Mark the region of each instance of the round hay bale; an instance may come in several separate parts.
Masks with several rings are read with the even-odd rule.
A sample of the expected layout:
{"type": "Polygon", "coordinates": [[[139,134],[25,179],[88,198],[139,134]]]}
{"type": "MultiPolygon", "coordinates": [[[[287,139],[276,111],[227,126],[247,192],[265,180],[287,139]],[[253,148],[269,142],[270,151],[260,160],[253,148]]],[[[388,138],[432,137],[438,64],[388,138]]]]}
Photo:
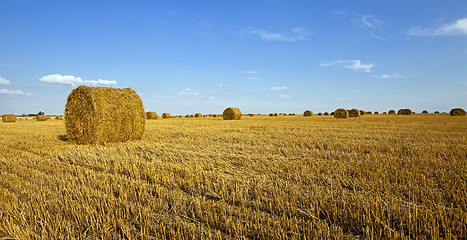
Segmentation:
{"type": "Polygon", "coordinates": [[[272,113],[270,113],[269,116],[274,116],[274,114],[272,113]]]}
{"type": "Polygon", "coordinates": [[[429,112],[427,110],[423,110],[422,113],[423,114],[427,114],[429,112]]]}
{"type": "Polygon", "coordinates": [[[387,112],[383,112],[382,114],[385,115],[383,114],[387,114],[387,112]]]}
{"type": "Polygon", "coordinates": [[[358,110],[360,111],[360,115],[365,115],[365,111],[363,110],[358,110]]]}
{"type": "Polygon", "coordinates": [[[201,113],[197,113],[193,116],[197,118],[202,117],[202,114],[201,113]]]}
{"type": "Polygon", "coordinates": [[[35,121],[46,121],[50,118],[44,115],[37,115],[35,119],[37,120],[35,121]]]}
{"type": "Polygon", "coordinates": [[[347,110],[345,109],[339,108],[341,109],[337,109],[334,113],[334,117],[337,118],[345,118],[349,117],[349,114],[347,110]]]}
{"type": "Polygon", "coordinates": [[[6,114],[2,115],[2,122],[3,122],[7,123],[16,122],[16,117],[12,114],[6,114]]]}
{"type": "Polygon", "coordinates": [[[398,111],[398,115],[411,115],[412,113],[413,112],[409,109],[401,109],[399,110],[398,111]]]}
{"type": "Polygon", "coordinates": [[[65,109],[65,124],[68,139],[79,144],[92,144],[108,142],[122,142],[130,140],[138,140],[142,138],[145,128],[145,113],[143,104],[138,94],[133,90],[129,88],[120,89],[116,88],[79,86],[73,90],[68,97],[65,109]]]}
{"type": "Polygon", "coordinates": [[[377,111],[375,111],[374,114],[377,115],[380,113],[377,111]]]}
{"type": "Polygon", "coordinates": [[[63,120],[63,117],[61,116],[56,116],[55,119],[58,120],[63,120]]]}
{"type": "Polygon", "coordinates": [[[348,110],[349,116],[350,117],[359,117],[360,115],[360,110],[356,109],[350,109],[352,110],[348,110]]]}
{"type": "Polygon", "coordinates": [[[323,114],[320,112],[316,115],[321,116],[323,114]]]}
{"type": "Polygon", "coordinates": [[[372,113],[373,112],[369,111],[365,113],[371,115],[372,113]]]}
{"type": "Polygon", "coordinates": [[[165,118],[171,118],[169,113],[163,113],[162,116],[163,120],[165,118]]]}
{"type": "Polygon", "coordinates": [[[465,116],[465,110],[464,110],[461,108],[455,108],[451,110],[450,113],[451,116],[465,116]]]}
{"type": "Polygon", "coordinates": [[[331,112],[330,116],[331,115],[334,116],[335,114],[335,112],[331,112]]]}
{"type": "Polygon", "coordinates": [[[388,114],[395,114],[396,113],[395,110],[389,110],[388,114]]]}
{"type": "Polygon", "coordinates": [[[307,117],[305,116],[312,116],[313,114],[314,113],[310,110],[306,110],[303,115],[303,116],[307,117]]]}
{"type": "Polygon", "coordinates": [[[439,111],[435,111],[434,113],[439,114],[439,111]]]}
{"type": "Polygon", "coordinates": [[[274,116],[278,116],[278,113],[274,113],[274,116]]]}
{"type": "Polygon", "coordinates": [[[253,114],[247,114],[251,117],[253,117],[255,115],[253,114]]]}
{"type": "Polygon", "coordinates": [[[235,108],[230,107],[225,109],[222,116],[224,120],[240,120],[242,116],[240,109],[236,108],[235,108]]]}
{"type": "Polygon", "coordinates": [[[330,114],[328,112],[324,112],[324,115],[327,116],[330,114]]]}
{"type": "Polygon", "coordinates": [[[146,119],[157,119],[158,117],[157,113],[155,112],[146,112],[146,119]]]}

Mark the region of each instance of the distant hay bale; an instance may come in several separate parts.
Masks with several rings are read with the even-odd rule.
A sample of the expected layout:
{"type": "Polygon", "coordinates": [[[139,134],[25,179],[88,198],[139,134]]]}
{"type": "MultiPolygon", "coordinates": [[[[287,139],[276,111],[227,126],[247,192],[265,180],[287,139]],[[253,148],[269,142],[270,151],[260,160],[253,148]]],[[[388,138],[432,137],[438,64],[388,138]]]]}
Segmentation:
{"type": "Polygon", "coordinates": [[[146,119],[157,119],[158,117],[157,113],[155,112],[146,112],[146,119]]]}
{"type": "Polygon", "coordinates": [[[198,118],[203,116],[202,115],[201,113],[197,113],[193,116],[198,118]]]}
{"type": "Polygon", "coordinates": [[[36,117],[36,121],[46,121],[50,118],[44,115],[37,115],[36,117]]]}
{"type": "Polygon", "coordinates": [[[327,116],[330,114],[328,112],[324,112],[324,115],[327,116]]]}
{"type": "Polygon", "coordinates": [[[12,114],[6,114],[2,115],[2,122],[3,122],[7,123],[16,122],[16,117],[12,114]]]}
{"type": "Polygon", "coordinates": [[[451,110],[450,113],[451,116],[465,116],[465,110],[464,110],[461,108],[455,108],[451,110]]]}
{"type": "Polygon", "coordinates": [[[331,112],[330,116],[331,115],[334,116],[335,114],[335,112],[331,112]]]}
{"type": "Polygon", "coordinates": [[[69,94],[65,108],[65,125],[68,139],[79,144],[94,144],[108,142],[124,142],[130,140],[138,140],[142,138],[145,128],[145,113],[143,104],[138,94],[133,90],[129,88],[123,88],[93,87],[79,86],[69,94]]]}
{"type": "Polygon", "coordinates": [[[314,113],[310,110],[306,110],[303,115],[303,116],[307,117],[305,116],[312,116],[313,114],[314,113]]]}
{"type": "Polygon", "coordinates": [[[365,115],[365,111],[363,110],[358,110],[360,111],[360,115],[365,115]]]}
{"type": "Polygon", "coordinates": [[[427,114],[429,112],[427,110],[423,110],[422,113],[423,114],[427,114]]]}
{"type": "Polygon", "coordinates": [[[61,116],[56,116],[55,119],[58,120],[63,120],[63,117],[61,116]]]}
{"type": "Polygon", "coordinates": [[[222,116],[224,120],[240,120],[242,116],[240,109],[236,108],[228,107],[230,108],[226,108],[223,113],[222,116]]]}
{"type": "Polygon", "coordinates": [[[377,111],[375,111],[374,114],[377,115],[380,113],[377,111]]]}
{"type": "Polygon", "coordinates": [[[167,118],[171,118],[169,113],[163,113],[162,116],[163,119],[167,118]]]}
{"type": "Polygon", "coordinates": [[[274,114],[272,113],[270,113],[269,116],[274,116],[274,114]]]}
{"type": "Polygon", "coordinates": [[[395,110],[389,110],[388,114],[395,114],[396,113],[395,110]]]}
{"type": "Polygon", "coordinates": [[[191,118],[193,118],[196,117],[192,114],[188,116],[191,118]]]}
{"type": "Polygon", "coordinates": [[[435,111],[434,113],[439,114],[439,111],[435,111]]]}
{"type": "Polygon", "coordinates": [[[385,115],[383,114],[387,114],[387,112],[383,112],[382,114],[385,115]]]}
{"type": "Polygon", "coordinates": [[[253,117],[255,115],[253,114],[249,114],[248,113],[249,117],[253,117]]]}
{"type": "Polygon", "coordinates": [[[370,111],[368,111],[365,113],[371,115],[373,113],[370,111]]]}
{"type": "Polygon", "coordinates": [[[278,116],[278,113],[274,113],[274,116],[278,116]]]}
{"type": "Polygon", "coordinates": [[[334,112],[334,117],[337,118],[345,118],[349,117],[349,114],[347,110],[342,108],[338,109],[334,112]]]}
{"type": "Polygon", "coordinates": [[[316,115],[321,116],[323,114],[320,112],[316,115]]]}
{"type": "Polygon", "coordinates": [[[412,113],[413,112],[409,109],[401,109],[399,110],[398,111],[398,115],[411,115],[412,113]]]}
{"type": "Polygon", "coordinates": [[[360,115],[360,110],[356,109],[350,109],[352,110],[348,110],[349,117],[359,117],[360,115]]]}

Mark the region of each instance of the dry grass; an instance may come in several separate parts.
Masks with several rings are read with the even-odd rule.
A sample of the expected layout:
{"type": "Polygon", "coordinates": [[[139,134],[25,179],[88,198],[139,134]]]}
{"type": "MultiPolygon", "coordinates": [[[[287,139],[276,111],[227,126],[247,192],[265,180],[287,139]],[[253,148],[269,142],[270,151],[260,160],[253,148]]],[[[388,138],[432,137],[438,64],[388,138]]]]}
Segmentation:
{"type": "Polygon", "coordinates": [[[465,239],[467,235],[467,138],[467,117],[451,117],[447,114],[419,114],[411,116],[387,115],[373,115],[341,121],[333,118],[273,118],[262,116],[234,121],[222,121],[217,118],[179,118],[162,121],[147,121],[144,139],[122,143],[107,143],[103,145],[76,145],[65,140],[65,127],[62,121],[19,121],[15,124],[3,124],[0,131],[0,237],[9,236],[19,239],[290,239],[414,239],[418,237],[429,239],[465,239]]]}

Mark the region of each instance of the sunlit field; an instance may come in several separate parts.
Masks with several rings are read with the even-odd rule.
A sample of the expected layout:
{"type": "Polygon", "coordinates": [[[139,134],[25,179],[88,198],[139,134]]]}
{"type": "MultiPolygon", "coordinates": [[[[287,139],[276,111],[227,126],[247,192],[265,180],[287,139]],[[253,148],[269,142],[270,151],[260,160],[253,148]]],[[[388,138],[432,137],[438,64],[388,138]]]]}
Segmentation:
{"type": "Polygon", "coordinates": [[[336,119],[331,116],[245,116],[239,121],[225,121],[220,117],[159,119],[146,121],[146,129],[143,140],[99,145],[77,145],[68,141],[63,120],[50,119],[43,122],[32,120],[18,120],[14,123],[0,123],[0,237],[23,239],[261,239],[392,238],[467,239],[467,117],[452,117],[447,114],[417,114],[412,116],[389,115],[366,115],[356,118],[336,119]]]}

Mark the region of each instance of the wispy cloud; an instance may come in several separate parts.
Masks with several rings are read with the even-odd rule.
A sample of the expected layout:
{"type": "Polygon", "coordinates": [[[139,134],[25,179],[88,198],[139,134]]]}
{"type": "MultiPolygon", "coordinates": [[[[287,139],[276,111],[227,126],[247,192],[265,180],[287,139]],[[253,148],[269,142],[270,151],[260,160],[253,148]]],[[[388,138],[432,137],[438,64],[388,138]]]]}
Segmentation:
{"type": "Polygon", "coordinates": [[[326,63],[320,64],[321,67],[330,67],[335,66],[342,67],[350,69],[354,71],[363,72],[371,72],[371,68],[374,67],[374,64],[362,64],[360,60],[337,60],[335,61],[328,62],[326,63]]]}
{"type": "Polygon", "coordinates": [[[12,90],[4,89],[0,89],[0,95],[15,96],[33,96],[33,94],[28,92],[24,92],[20,90],[12,90]]]}
{"type": "Polygon", "coordinates": [[[0,77],[0,85],[9,85],[12,83],[10,81],[6,79],[1,76],[0,77]]]}
{"type": "Polygon", "coordinates": [[[177,95],[182,96],[190,95],[193,96],[199,96],[200,94],[201,93],[193,92],[192,89],[188,88],[185,89],[177,93],[177,95]]]}
{"type": "Polygon", "coordinates": [[[40,78],[40,81],[50,83],[57,84],[70,85],[74,87],[80,85],[91,85],[95,86],[102,85],[114,85],[118,83],[114,80],[105,80],[101,79],[95,80],[83,80],[79,77],[74,77],[76,76],[68,75],[52,74],[50,75],[44,76],[40,78]]]}
{"type": "Polygon", "coordinates": [[[258,29],[249,31],[248,34],[251,35],[255,36],[262,40],[267,41],[291,42],[307,40],[307,38],[309,34],[308,32],[301,28],[292,28],[291,31],[283,33],[271,32],[264,30],[258,29]]]}
{"type": "Polygon", "coordinates": [[[247,71],[244,73],[251,74],[255,74],[259,73],[256,71],[249,70],[251,71],[247,71]]]}
{"type": "Polygon", "coordinates": [[[337,13],[335,14],[343,16],[349,18],[350,18],[350,23],[354,26],[367,32],[371,37],[376,38],[380,38],[380,36],[383,32],[383,27],[385,23],[374,15],[370,14],[362,14],[355,12],[344,10],[339,10],[335,12],[337,13]]]}
{"type": "Polygon", "coordinates": [[[247,77],[246,78],[246,79],[253,80],[258,80],[262,79],[262,78],[251,76],[247,77]]]}
{"type": "Polygon", "coordinates": [[[219,83],[219,87],[223,87],[224,86],[223,83],[219,83]]]}
{"type": "Polygon", "coordinates": [[[284,86],[282,87],[274,87],[268,88],[272,91],[278,91],[285,90],[288,88],[284,86]]]}
{"type": "Polygon", "coordinates": [[[344,98],[339,98],[335,100],[339,101],[346,101],[346,99],[344,98]]]}
{"type": "Polygon", "coordinates": [[[396,73],[394,74],[388,74],[376,75],[372,75],[375,77],[385,79],[400,78],[402,78],[402,76],[396,73]]]}
{"type": "Polygon", "coordinates": [[[428,36],[449,35],[467,35],[467,18],[463,18],[451,23],[449,23],[442,26],[431,28],[413,27],[408,30],[408,35],[417,36],[428,36]]]}
{"type": "Polygon", "coordinates": [[[278,96],[282,99],[291,99],[292,97],[288,95],[283,94],[283,95],[278,96]]]}

